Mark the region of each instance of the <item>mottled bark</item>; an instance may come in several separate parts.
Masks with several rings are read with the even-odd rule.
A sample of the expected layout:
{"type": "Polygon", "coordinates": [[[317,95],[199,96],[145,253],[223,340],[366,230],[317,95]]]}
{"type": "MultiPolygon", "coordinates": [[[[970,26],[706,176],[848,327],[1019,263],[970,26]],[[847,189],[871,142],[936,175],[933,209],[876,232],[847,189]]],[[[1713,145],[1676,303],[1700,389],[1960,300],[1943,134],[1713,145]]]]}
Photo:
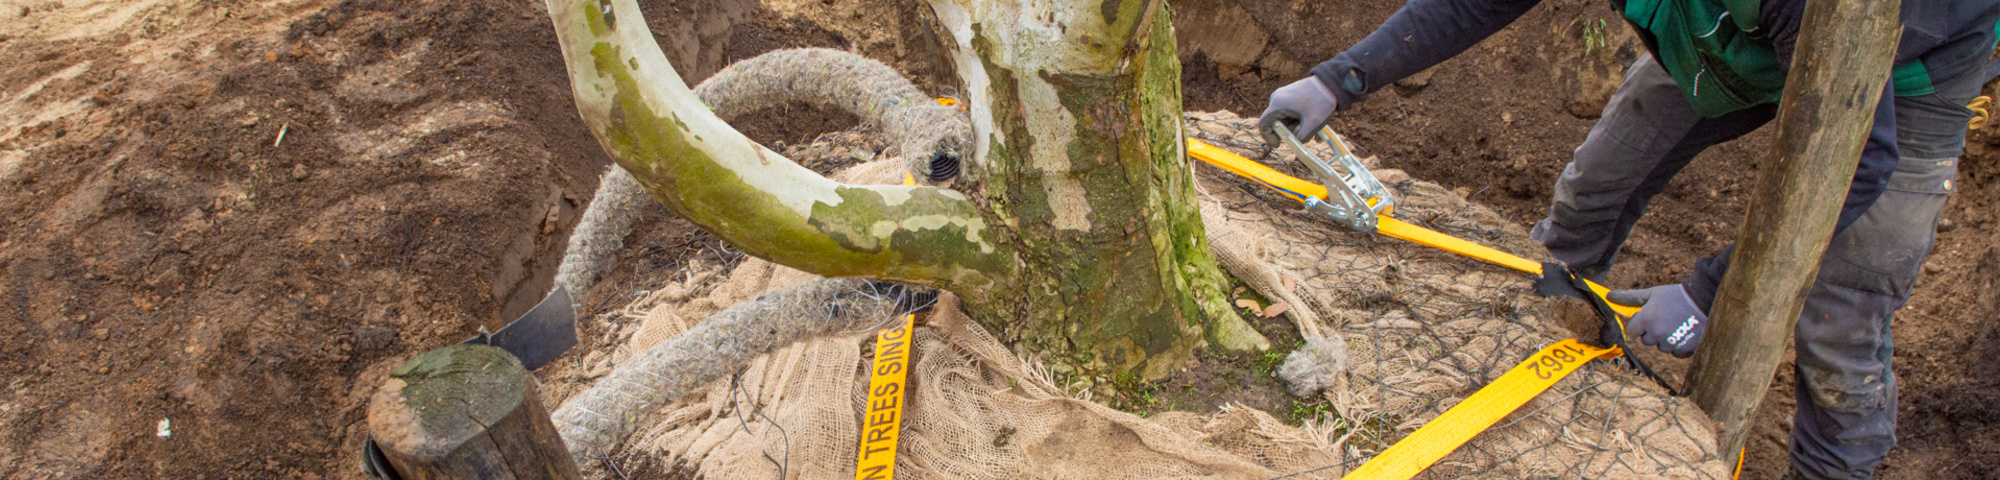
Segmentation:
{"type": "Polygon", "coordinates": [[[937,0],[930,3],[955,46],[959,77],[965,79],[976,139],[973,170],[982,181],[988,223],[1005,226],[1025,260],[1018,283],[967,303],[975,316],[1005,339],[1023,342],[1037,352],[1059,352],[1082,375],[1104,380],[1129,371],[1154,379],[1185,366],[1206,329],[1208,340],[1230,348],[1263,348],[1267,344],[1228,310],[1222,276],[1207,245],[1183,148],[1178,63],[1167,10],[1161,1],[1059,2],[1042,11],[1007,2],[937,0]]]}
{"type": "Polygon", "coordinates": [[[715,115],[697,99],[667,61],[643,23],[634,0],[551,0],[549,6],[568,66],[580,115],[612,157],[669,209],[753,255],[822,275],[882,278],[955,289],[980,289],[1003,281],[1017,268],[1014,253],[988,237],[992,234],[972,202],[959,192],[929,187],[843,185],[823,177],[749,140],[715,115]]]}
{"type": "Polygon", "coordinates": [[[954,47],[974,129],[974,149],[958,189],[839,185],[747,140],[702,106],[681,82],[646,30],[633,0],[548,0],[571,72],[580,114],[612,156],[670,209],[754,255],[820,275],[881,278],[946,288],[965,298],[968,311],[989,328],[1079,376],[1100,382],[1164,376],[1187,365],[1204,343],[1231,348],[1264,348],[1268,344],[1229,309],[1222,275],[1206,245],[1181,135],[1179,72],[1168,14],[1161,0],[1067,1],[1039,4],[934,0],[931,5],[954,47]]]}

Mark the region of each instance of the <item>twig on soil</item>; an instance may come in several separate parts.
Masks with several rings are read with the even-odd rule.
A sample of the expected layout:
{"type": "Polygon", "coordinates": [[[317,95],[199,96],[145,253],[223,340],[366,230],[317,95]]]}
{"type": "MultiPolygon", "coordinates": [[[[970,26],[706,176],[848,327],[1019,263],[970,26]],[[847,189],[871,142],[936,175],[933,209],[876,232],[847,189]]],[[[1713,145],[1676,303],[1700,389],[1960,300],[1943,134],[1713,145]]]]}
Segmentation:
{"type": "MultiPolygon", "coordinates": [[[[766,459],[779,467],[778,478],[781,480],[785,479],[789,466],[789,432],[763,412],[761,408],[757,408],[755,415],[763,419],[779,430],[784,443],[783,462],[771,457],[768,451],[761,452],[766,459]]],[[[740,381],[743,373],[739,371],[732,379],[731,386],[731,402],[736,412],[736,416],[743,431],[747,434],[755,434],[748,429],[747,420],[742,416],[743,408],[736,405],[738,392],[742,392],[740,381]]],[[[745,397],[752,398],[752,407],[756,407],[754,399],[744,392],[745,397]]]]}
{"type": "Polygon", "coordinates": [[[1559,403],[1575,397],[1583,393],[1594,389],[1600,386],[1610,383],[1609,381],[1603,381],[1580,389],[1554,401],[1550,402],[1542,407],[1523,415],[1518,415],[1516,419],[1506,424],[1494,427],[1488,429],[1493,430],[1503,429],[1518,423],[1529,418],[1542,411],[1554,406],[1559,403]]]}
{"type": "Polygon", "coordinates": [[[273,145],[274,149],[280,146],[289,128],[289,123],[284,123],[274,141],[273,145]]]}
{"type": "Polygon", "coordinates": [[[1323,466],[1291,473],[1270,478],[1265,480],[1277,480],[1299,476],[1332,468],[1353,465],[1358,459],[1340,463],[1323,466]]]}
{"type": "Polygon", "coordinates": [[[629,480],[629,479],[622,470],[609,455],[598,455],[597,457],[605,466],[607,470],[621,480],[629,480]]]}

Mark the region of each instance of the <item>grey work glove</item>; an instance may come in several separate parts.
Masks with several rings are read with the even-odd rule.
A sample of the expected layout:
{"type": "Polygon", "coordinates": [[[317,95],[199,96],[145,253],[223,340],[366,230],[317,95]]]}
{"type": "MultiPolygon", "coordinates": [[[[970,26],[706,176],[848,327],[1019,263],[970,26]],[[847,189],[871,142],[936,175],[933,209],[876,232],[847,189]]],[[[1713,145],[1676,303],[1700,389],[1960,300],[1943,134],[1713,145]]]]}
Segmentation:
{"type": "Polygon", "coordinates": [[[1706,314],[1697,307],[1680,284],[1670,284],[1645,289],[1612,291],[1604,298],[1609,302],[1630,306],[1640,306],[1641,310],[1632,316],[1625,324],[1628,334],[1639,337],[1643,344],[1656,347],[1677,357],[1685,358],[1692,355],[1695,347],[1702,340],[1708,321],[1706,314]]]}
{"type": "Polygon", "coordinates": [[[1337,107],[1337,100],[1332,91],[1316,77],[1308,77],[1275,90],[1271,96],[1267,108],[1260,116],[1257,127],[1267,143],[1274,148],[1278,148],[1280,140],[1272,131],[1272,125],[1280,122],[1294,128],[1294,135],[1303,142],[1309,142],[1337,107]]]}

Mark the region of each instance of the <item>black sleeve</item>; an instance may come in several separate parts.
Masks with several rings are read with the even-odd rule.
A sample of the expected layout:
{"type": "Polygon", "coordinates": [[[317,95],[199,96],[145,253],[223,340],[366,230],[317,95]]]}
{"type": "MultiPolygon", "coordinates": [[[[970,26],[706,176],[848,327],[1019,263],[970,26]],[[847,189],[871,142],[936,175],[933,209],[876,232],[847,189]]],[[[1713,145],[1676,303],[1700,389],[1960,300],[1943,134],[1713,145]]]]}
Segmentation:
{"type": "Polygon", "coordinates": [[[1371,34],[1334,58],[1313,68],[1312,73],[1335,92],[1340,110],[1349,109],[1373,91],[1453,57],[1506,26],[1536,5],[1541,0],[1410,0],[1371,34]]]}
{"type": "Polygon", "coordinates": [[[1760,3],[1759,22],[1760,31],[1756,33],[1769,39],[1773,45],[1777,55],[1780,68],[1788,72],[1790,67],[1800,27],[1803,21],[1804,0],[1767,0],[1760,3]]]}
{"type": "MultiPolygon", "coordinates": [[[[1895,98],[1891,86],[1886,85],[1874,113],[1873,122],[1832,235],[1838,235],[1857,220],[1883,194],[1900,158],[1896,140],[1895,98]]],[[[1693,272],[1681,282],[1688,294],[1704,312],[1709,312],[1718,286],[1728,267],[1733,245],[1716,256],[1699,259],[1693,272]]]]}

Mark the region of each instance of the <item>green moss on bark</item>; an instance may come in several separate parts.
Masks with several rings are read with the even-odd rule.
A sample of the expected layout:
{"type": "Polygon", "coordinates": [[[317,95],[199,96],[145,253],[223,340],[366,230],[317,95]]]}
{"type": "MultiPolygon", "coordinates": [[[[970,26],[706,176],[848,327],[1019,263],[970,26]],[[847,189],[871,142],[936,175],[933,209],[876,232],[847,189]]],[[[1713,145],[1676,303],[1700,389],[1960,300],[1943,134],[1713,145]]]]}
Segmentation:
{"type": "Polygon", "coordinates": [[[640,82],[624,49],[609,42],[595,42],[590,51],[594,75],[612,83],[607,117],[591,122],[602,145],[654,196],[673,211],[753,255],[821,275],[887,278],[945,287],[984,288],[1012,273],[1012,252],[980,237],[990,232],[976,210],[965,198],[949,196],[934,188],[915,188],[892,206],[879,192],[862,188],[836,188],[840,204],[815,203],[810,216],[801,216],[773,195],[747,183],[739,173],[712,158],[696,144],[703,142],[677,114],[655,111],[641,92],[640,82]],[[856,234],[884,233],[873,242],[857,242],[856,234]],[[884,231],[873,227],[886,222],[894,227],[884,231]]]}
{"type": "MultiPolygon", "coordinates": [[[[1195,350],[1210,341],[1233,348],[1262,348],[1268,344],[1229,310],[1222,286],[1226,281],[1207,246],[1189,169],[1182,156],[1179,79],[1170,22],[1151,21],[1134,59],[1107,58],[1102,72],[1016,72],[986,60],[997,139],[988,158],[986,193],[993,204],[1010,205],[1005,223],[1012,225],[1029,276],[1054,279],[1036,286],[1033,281],[994,305],[973,305],[977,317],[1009,338],[1051,355],[1044,357],[1072,375],[1104,382],[1124,375],[1159,379],[1189,364],[1195,350]],[[1028,156],[1036,142],[1051,141],[1036,136],[1025,113],[1021,82],[1042,82],[1054,88],[1063,109],[1073,118],[1064,150],[1069,170],[1062,173],[1080,184],[1089,205],[1088,231],[1056,229],[1048,179],[1028,156]],[[1218,323],[1240,328],[1213,329],[1218,323]]],[[[1145,4],[1136,0],[1121,7],[1132,9],[1107,32],[1130,32],[1145,4]]],[[[981,36],[972,40],[982,59],[996,58],[995,44],[981,36]]],[[[1114,51],[1128,39],[1105,36],[1114,51]]]]}

